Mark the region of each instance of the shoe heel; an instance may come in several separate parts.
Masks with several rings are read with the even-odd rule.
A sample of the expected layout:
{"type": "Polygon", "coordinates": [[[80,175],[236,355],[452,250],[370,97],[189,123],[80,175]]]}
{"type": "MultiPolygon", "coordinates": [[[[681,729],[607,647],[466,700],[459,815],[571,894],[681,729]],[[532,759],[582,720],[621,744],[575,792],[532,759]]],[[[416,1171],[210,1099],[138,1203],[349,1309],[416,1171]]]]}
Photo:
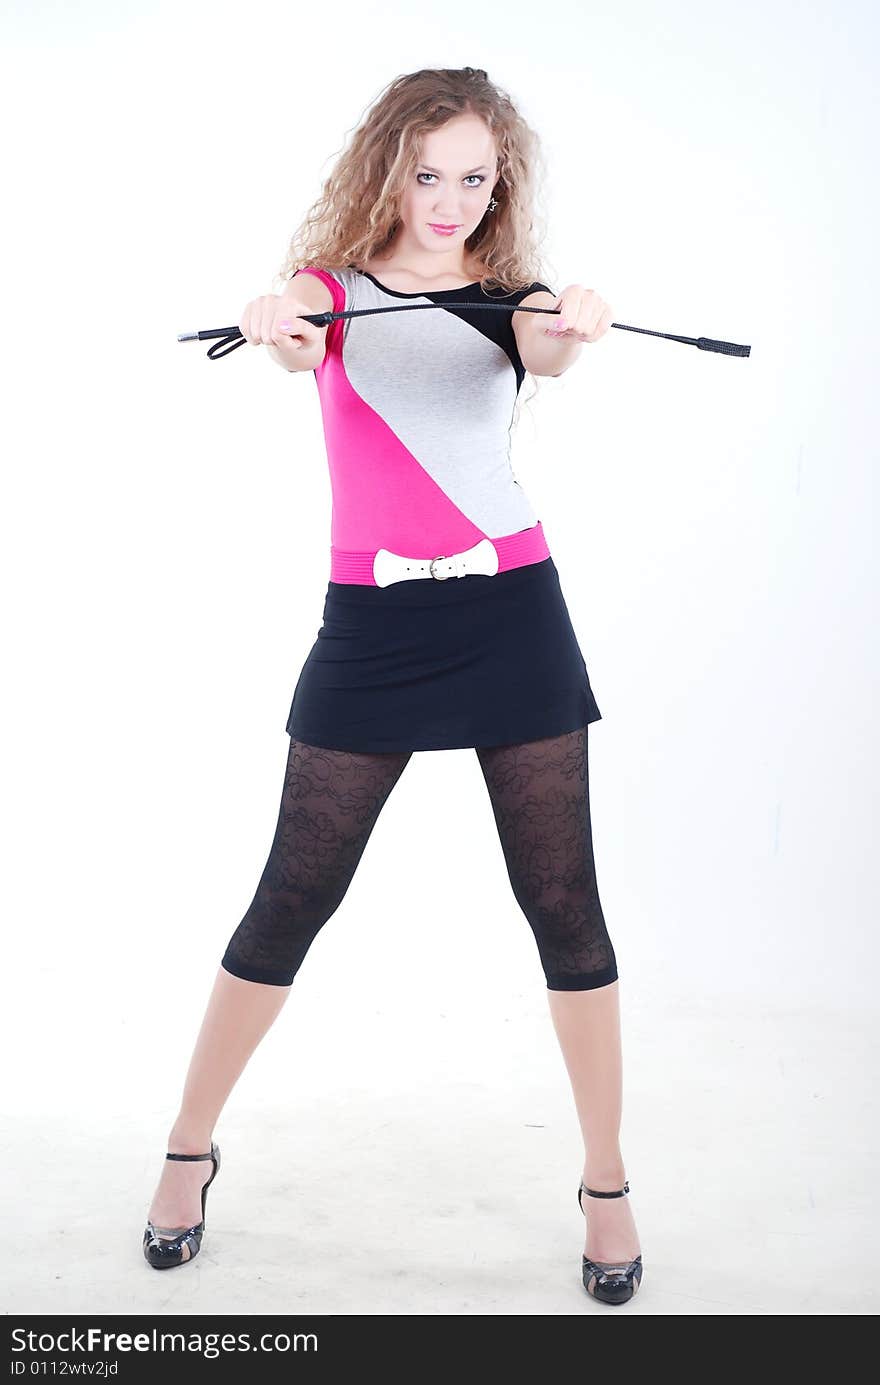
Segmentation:
{"type": "Polygon", "coordinates": [[[166,1159],[178,1161],[212,1160],[213,1166],[211,1174],[201,1189],[201,1221],[193,1226],[171,1228],[157,1227],[148,1219],[143,1238],[143,1251],[145,1259],[155,1269],[166,1269],[190,1262],[200,1251],[205,1224],[205,1213],[208,1190],[220,1169],[220,1147],[212,1141],[211,1150],[204,1154],[181,1154],[166,1152],[166,1159]],[[184,1257],[183,1250],[186,1245],[188,1249],[188,1255],[184,1257]]]}
{"type": "MultiPolygon", "coordinates": [[[[616,1305],[629,1301],[639,1289],[643,1272],[642,1257],[640,1253],[633,1260],[626,1262],[607,1262],[590,1260],[586,1255],[582,1255],[582,1276],[584,1287],[591,1296],[607,1304],[616,1305]]],[[[630,1192],[628,1179],[621,1190],[599,1191],[590,1189],[581,1180],[578,1191],[578,1201],[581,1211],[586,1215],[582,1201],[582,1193],[601,1198],[622,1197],[630,1192]]]]}

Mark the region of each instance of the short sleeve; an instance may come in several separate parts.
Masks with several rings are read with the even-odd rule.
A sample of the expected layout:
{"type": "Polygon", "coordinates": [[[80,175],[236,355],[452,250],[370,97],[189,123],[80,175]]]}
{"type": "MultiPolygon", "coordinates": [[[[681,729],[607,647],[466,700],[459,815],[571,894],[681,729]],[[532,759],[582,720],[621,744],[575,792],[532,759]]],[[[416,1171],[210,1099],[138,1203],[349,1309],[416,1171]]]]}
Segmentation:
{"type": "Polygon", "coordinates": [[[333,312],[345,311],[346,299],[345,288],[340,278],[332,272],[312,266],[303,266],[294,273],[293,278],[302,273],[308,273],[320,279],[330,291],[333,299],[333,312]]]}
{"type": "Polygon", "coordinates": [[[512,295],[512,299],[515,304],[520,304],[524,299],[533,294],[540,291],[546,292],[550,294],[555,298],[557,296],[554,290],[544,283],[540,281],[534,281],[519,289],[512,295]]]}

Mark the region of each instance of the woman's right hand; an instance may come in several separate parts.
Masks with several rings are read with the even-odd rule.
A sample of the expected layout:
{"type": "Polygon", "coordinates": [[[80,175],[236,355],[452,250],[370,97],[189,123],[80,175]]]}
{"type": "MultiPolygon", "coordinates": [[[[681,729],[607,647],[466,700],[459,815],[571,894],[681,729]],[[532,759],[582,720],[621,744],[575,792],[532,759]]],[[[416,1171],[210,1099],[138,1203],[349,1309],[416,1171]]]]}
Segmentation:
{"type": "Polygon", "coordinates": [[[301,297],[288,292],[284,295],[264,294],[247,304],[237,325],[249,344],[266,346],[272,356],[289,370],[299,368],[304,353],[313,352],[322,346],[327,329],[302,320],[301,313],[314,314],[317,310],[301,297]]]}

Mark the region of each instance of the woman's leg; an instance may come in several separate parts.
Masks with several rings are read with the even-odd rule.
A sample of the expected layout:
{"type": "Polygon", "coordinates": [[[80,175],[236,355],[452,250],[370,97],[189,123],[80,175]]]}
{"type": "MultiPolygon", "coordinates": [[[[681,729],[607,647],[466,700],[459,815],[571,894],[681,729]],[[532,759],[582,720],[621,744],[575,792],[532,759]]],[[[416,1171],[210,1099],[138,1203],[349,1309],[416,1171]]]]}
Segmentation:
{"type": "MultiPolygon", "coordinates": [[[[622,1066],[617,965],[598,894],[591,830],[588,766],[588,727],[529,743],[477,748],[514,894],[534,933],[546,981],[551,1015],[569,1076],[585,1147],[583,1179],[587,1186],[602,1192],[622,1189],[626,1174],[619,1143],[622,1102],[622,1066]]],[[[640,1249],[629,1198],[599,1199],[583,1197],[588,1232],[585,1253],[595,1260],[620,1261],[634,1257],[640,1249]]]]}
{"type": "MultiPolygon", "coordinates": [[[[169,1133],[167,1150],[180,1153],[208,1152],[217,1118],[252,1054],[282,1008],[312,940],[341,903],[380,812],[413,752],[357,753],[311,747],[291,737],[279,814],[272,846],[252,903],[226,945],[186,1077],[180,1109],[169,1133]]],[[[200,1189],[211,1169],[206,1163],[164,1160],[161,1177],[147,1216],[157,1226],[193,1225],[201,1218],[200,1189]]]]}

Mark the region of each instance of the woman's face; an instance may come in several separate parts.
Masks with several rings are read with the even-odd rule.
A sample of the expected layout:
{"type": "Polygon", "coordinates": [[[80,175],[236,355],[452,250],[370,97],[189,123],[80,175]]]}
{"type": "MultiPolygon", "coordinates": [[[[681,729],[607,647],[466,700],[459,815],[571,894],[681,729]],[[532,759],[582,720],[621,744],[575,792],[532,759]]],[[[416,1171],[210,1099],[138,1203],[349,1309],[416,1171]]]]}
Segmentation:
{"type": "Polygon", "coordinates": [[[472,115],[453,117],[446,125],[423,136],[420,151],[423,162],[419,163],[402,199],[400,215],[407,252],[439,254],[450,265],[462,264],[465,256],[465,243],[483,218],[497,178],[496,150],[491,132],[482,120],[472,115]],[[441,234],[431,228],[436,225],[456,228],[448,234],[441,234]]]}

